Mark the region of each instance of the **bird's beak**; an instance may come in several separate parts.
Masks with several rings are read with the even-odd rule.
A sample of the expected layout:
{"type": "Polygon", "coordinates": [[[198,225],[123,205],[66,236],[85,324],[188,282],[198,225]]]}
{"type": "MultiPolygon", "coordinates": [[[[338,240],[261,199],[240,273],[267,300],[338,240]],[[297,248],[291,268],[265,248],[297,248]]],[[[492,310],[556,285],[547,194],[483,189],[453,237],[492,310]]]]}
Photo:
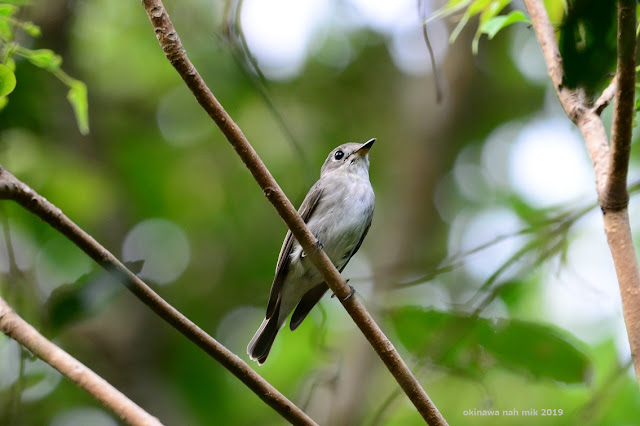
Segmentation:
{"type": "Polygon", "coordinates": [[[367,154],[373,145],[376,140],[375,138],[372,138],[355,151],[355,153],[357,153],[361,156],[363,156],[367,154]]]}

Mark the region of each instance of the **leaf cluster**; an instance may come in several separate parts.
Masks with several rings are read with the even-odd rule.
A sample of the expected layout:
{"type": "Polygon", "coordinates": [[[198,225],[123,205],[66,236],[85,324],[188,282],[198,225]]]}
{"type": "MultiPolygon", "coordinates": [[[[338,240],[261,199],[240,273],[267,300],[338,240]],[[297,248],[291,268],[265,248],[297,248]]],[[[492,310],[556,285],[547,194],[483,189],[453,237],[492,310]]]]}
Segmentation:
{"type": "Polygon", "coordinates": [[[85,83],[70,76],[62,69],[62,57],[49,49],[29,49],[16,40],[17,33],[22,32],[31,37],[40,37],[41,29],[32,22],[21,20],[18,16],[21,10],[20,6],[29,4],[29,0],[7,0],[0,3],[0,111],[8,104],[8,95],[14,91],[17,83],[15,74],[16,68],[15,56],[24,58],[37,67],[49,72],[57,78],[68,87],[67,98],[73,109],[80,132],[84,135],[89,133],[87,89],[85,83]]]}
{"type": "Polygon", "coordinates": [[[511,2],[511,0],[450,0],[445,6],[433,14],[429,20],[454,16],[460,12],[462,15],[457,25],[451,34],[449,43],[453,43],[458,37],[471,18],[475,16],[479,16],[479,24],[472,41],[472,50],[474,54],[478,53],[479,40],[482,35],[486,34],[490,40],[502,30],[507,27],[516,23],[522,22],[530,24],[529,18],[520,10],[513,10],[505,15],[499,15],[511,2]]]}

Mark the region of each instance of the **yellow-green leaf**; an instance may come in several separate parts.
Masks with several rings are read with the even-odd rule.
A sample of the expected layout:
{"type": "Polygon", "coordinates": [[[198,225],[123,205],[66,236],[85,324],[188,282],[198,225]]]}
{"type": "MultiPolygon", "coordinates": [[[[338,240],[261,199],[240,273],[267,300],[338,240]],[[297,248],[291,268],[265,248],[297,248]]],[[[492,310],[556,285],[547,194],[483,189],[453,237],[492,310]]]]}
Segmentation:
{"type": "Polygon", "coordinates": [[[13,16],[18,10],[18,7],[14,5],[6,4],[0,4],[0,16],[9,17],[13,16]]]}
{"type": "Polygon", "coordinates": [[[10,21],[9,18],[8,18],[4,16],[0,16],[0,40],[6,41],[4,42],[11,41],[13,38],[13,29],[10,21]]]}
{"type": "Polygon", "coordinates": [[[529,23],[531,22],[527,16],[523,12],[518,10],[514,10],[508,14],[494,17],[488,21],[481,25],[480,29],[482,33],[487,34],[488,38],[491,39],[500,31],[510,25],[520,22],[524,22],[529,23]]]}
{"type": "Polygon", "coordinates": [[[427,18],[426,23],[428,23],[436,19],[443,18],[449,16],[462,9],[470,4],[472,0],[450,0],[444,7],[438,10],[431,15],[427,18]]]}
{"type": "Polygon", "coordinates": [[[85,84],[78,80],[74,80],[67,95],[67,98],[73,108],[80,133],[86,136],[89,132],[88,107],[88,101],[87,88],[85,84]]]}
{"type": "Polygon", "coordinates": [[[22,27],[26,33],[27,32],[30,36],[34,37],[38,37],[41,35],[41,31],[40,27],[36,25],[32,22],[23,22],[22,27]]]}
{"type": "Polygon", "coordinates": [[[16,80],[15,75],[11,69],[7,66],[3,64],[0,64],[0,97],[6,96],[12,92],[15,88],[16,84],[16,80]]]}
{"type": "Polygon", "coordinates": [[[466,25],[470,18],[481,12],[490,5],[491,0],[474,0],[469,6],[465,12],[459,23],[453,31],[450,37],[450,43],[456,42],[455,41],[462,30],[466,25]]]}
{"type": "Polygon", "coordinates": [[[37,50],[27,50],[21,53],[32,63],[37,66],[51,71],[52,70],[59,69],[62,63],[62,57],[49,49],[39,49],[37,50]]]}

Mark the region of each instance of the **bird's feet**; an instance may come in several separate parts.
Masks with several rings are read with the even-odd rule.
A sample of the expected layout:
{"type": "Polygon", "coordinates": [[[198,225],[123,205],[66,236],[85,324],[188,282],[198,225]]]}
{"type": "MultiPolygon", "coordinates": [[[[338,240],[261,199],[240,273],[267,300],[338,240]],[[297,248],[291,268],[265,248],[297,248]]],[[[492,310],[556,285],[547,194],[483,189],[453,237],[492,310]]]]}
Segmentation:
{"type": "MultiPolygon", "coordinates": [[[[349,286],[350,290],[349,294],[345,297],[342,299],[341,299],[343,302],[348,300],[349,299],[354,295],[356,291],[354,287],[348,284],[349,280],[348,279],[344,282],[349,286]]],[[[335,293],[331,295],[331,299],[332,298],[336,296],[335,293]]]]}
{"type": "MultiPolygon", "coordinates": [[[[322,250],[324,247],[323,243],[316,237],[316,242],[314,252],[315,254],[318,250],[322,250]]],[[[301,254],[301,258],[303,258],[303,259],[307,256],[305,252],[303,251],[301,254]]]]}

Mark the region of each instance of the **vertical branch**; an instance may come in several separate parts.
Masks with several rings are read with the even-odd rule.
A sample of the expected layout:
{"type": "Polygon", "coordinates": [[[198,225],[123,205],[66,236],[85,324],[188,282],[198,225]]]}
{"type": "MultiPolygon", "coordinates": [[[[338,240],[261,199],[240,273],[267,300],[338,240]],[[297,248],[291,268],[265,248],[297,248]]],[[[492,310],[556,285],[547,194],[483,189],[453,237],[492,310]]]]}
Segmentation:
{"type": "Polygon", "coordinates": [[[554,31],[542,1],[538,0],[524,0],[544,55],[552,82],[562,106],[567,114],[579,128],[585,139],[586,146],[594,166],[599,201],[603,212],[604,226],[621,293],[624,315],[636,376],[640,381],[640,276],[629,222],[627,180],[634,106],[635,80],[635,43],[636,0],[618,0],[618,28],[617,47],[618,55],[616,83],[612,83],[593,108],[589,105],[580,89],[573,90],[562,87],[563,72],[562,59],[559,52],[554,31]],[[611,87],[615,89],[616,98],[610,149],[602,121],[599,115],[608,102],[611,87]]]}
{"type": "Polygon", "coordinates": [[[212,93],[188,57],[177,33],[161,0],[142,0],[143,5],[153,26],[158,41],[167,58],[182,78],[200,104],[218,126],[233,147],[265,194],[312,262],[321,273],[327,284],[338,298],[404,392],[425,420],[431,425],[443,425],[447,423],[392,344],[379,327],[357,297],[348,297],[351,291],[324,251],[317,249],[317,241],[240,129],[212,93]]]}
{"type": "Polygon", "coordinates": [[[107,408],[116,414],[118,418],[132,425],[158,425],[162,424],[157,419],[149,414],[106,381],[84,365],[47,339],[19,316],[4,300],[0,297],[0,331],[15,340],[39,358],[57,370],[99,401],[107,408]]]}
{"type": "Polygon", "coordinates": [[[636,41],[635,33],[636,19],[636,0],[618,0],[618,9],[617,54],[617,81],[616,100],[614,108],[611,138],[611,149],[608,178],[604,193],[600,201],[603,210],[618,210],[628,207],[629,195],[627,191],[627,176],[629,161],[632,132],[636,74],[635,65],[636,41]]]}
{"type": "Polygon", "coordinates": [[[616,268],[616,272],[622,297],[623,311],[631,349],[631,355],[637,376],[640,381],[640,275],[629,220],[628,208],[629,197],[627,186],[627,176],[629,163],[633,121],[636,74],[635,66],[636,44],[636,0],[618,0],[617,57],[617,86],[611,135],[611,148],[608,179],[603,194],[599,197],[604,216],[605,230],[616,268]]]}

